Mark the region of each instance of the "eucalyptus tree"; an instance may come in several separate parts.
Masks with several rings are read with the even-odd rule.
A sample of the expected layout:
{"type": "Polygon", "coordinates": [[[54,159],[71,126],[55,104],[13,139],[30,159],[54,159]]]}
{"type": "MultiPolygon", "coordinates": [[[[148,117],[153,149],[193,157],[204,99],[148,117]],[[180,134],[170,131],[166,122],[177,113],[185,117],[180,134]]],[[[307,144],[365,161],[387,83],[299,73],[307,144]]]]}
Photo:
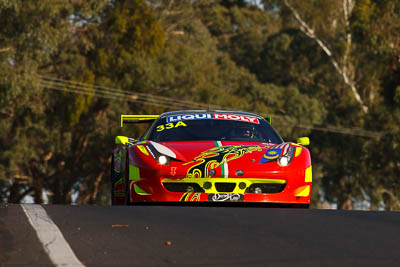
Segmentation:
{"type": "MultiPolygon", "coordinates": [[[[286,82],[298,84],[305,90],[313,92],[324,105],[328,113],[324,123],[344,127],[357,127],[379,132],[383,139],[345,136],[312,132],[319,148],[318,160],[323,164],[322,174],[326,200],[338,203],[339,208],[354,208],[354,203],[366,200],[376,209],[380,204],[390,209],[397,205],[399,194],[395,168],[398,164],[393,147],[397,147],[398,142],[396,138],[398,129],[395,123],[397,119],[396,92],[398,84],[399,48],[399,1],[348,0],[338,1],[307,1],[286,0],[282,1],[263,1],[265,9],[279,13],[284,28],[273,40],[277,45],[270,44],[265,51],[266,59],[273,59],[273,62],[287,64],[289,72],[286,82]],[[287,51],[288,59],[268,51],[269,47],[278,51],[287,51]],[[308,43],[308,54],[300,48],[308,43]],[[339,154],[343,155],[337,159],[332,155],[339,154]],[[384,153],[380,158],[375,156],[384,153]],[[384,179],[382,173],[386,175],[384,179]]],[[[280,81],[286,81],[283,76],[280,81]]],[[[266,77],[273,79],[272,75],[266,77]]]]}
{"type": "MultiPolygon", "coordinates": [[[[106,110],[110,105],[119,106],[106,98],[97,98],[100,94],[94,84],[109,85],[112,74],[107,67],[116,68],[116,60],[108,60],[108,65],[95,66],[96,56],[102,51],[99,42],[107,42],[111,45],[114,40],[136,51],[146,53],[153,47],[162,46],[162,42],[151,34],[147,35],[149,29],[157,29],[157,21],[151,17],[151,9],[142,1],[117,1],[97,0],[55,1],[0,1],[0,17],[2,24],[0,31],[1,44],[0,53],[2,71],[0,79],[1,95],[0,103],[1,107],[0,166],[1,196],[3,201],[20,202],[26,195],[31,195],[36,203],[43,202],[43,192],[46,192],[50,202],[61,203],[71,203],[73,188],[78,185],[84,188],[92,187],[101,181],[108,167],[105,140],[111,140],[112,131],[108,122],[109,115],[117,126],[117,109],[106,110]],[[126,7],[125,12],[136,10],[135,16],[128,16],[120,12],[120,6],[126,7]],[[127,26],[117,31],[118,23],[127,26]],[[136,30],[136,34],[132,34],[132,29],[136,30]]],[[[125,52],[117,47],[114,51],[107,51],[107,55],[116,51],[125,52]]],[[[122,56],[114,54],[114,59],[122,56]]]]}

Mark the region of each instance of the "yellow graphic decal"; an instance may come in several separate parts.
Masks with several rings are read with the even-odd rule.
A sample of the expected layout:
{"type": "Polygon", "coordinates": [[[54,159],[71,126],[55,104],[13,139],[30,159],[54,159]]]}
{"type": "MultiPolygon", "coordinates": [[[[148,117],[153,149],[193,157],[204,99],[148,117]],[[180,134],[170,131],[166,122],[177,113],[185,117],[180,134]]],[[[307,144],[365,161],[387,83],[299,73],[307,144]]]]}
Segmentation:
{"type": "Polygon", "coordinates": [[[180,199],[180,202],[189,202],[200,201],[200,197],[201,193],[185,192],[187,193],[184,193],[180,199]]]}
{"type": "Polygon", "coordinates": [[[186,201],[187,201],[188,196],[192,193],[184,193],[181,197],[179,201],[181,202],[186,201]]]}
{"type": "Polygon", "coordinates": [[[309,166],[305,171],[305,182],[312,182],[312,166],[309,166]]]}
{"type": "Polygon", "coordinates": [[[296,157],[297,157],[301,154],[302,150],[302,148],[300,147],[296,147],[295,156],[296,157]]]}
{"type": "Polygon", "coordinates": [[[175,124],[173,123],[168,123],[164,125],[161,125],[157,126],[156,130],[160,132],[161,131],[167,130],[178,127],[182,126],[186,127],[187,126],[184,122],[180,121],[175,124]]]}
{"type": "Polygon", "coordinates": [[[175,126],[176,127],[182,126],[186,127],[187,126],[184,122],[180,121],[176,123],[175,126]]]}
{"type": "Polygon", "coordinates": [[[200,201],[200,197],[201,193],[195,193],[192,197],[190,201],[200,201]]]}
{"type": "Polygon", "coordinates": [[[310,194],[310,186],[308,185],[304,186],[298,188],[294,191],[294,195],[297,197],[308,197],[310,194]]]}
{"type": "Polygon", "coordinates": [[[203,178],[210,177],[208,173],[210,169],[215,169],[219,167],[225,163],[242,157],[244,154],[251,153],[254,151],[260,151],[263,149],[259,146],[223,146],[219,147],[216,147],[203,152],[198,156],[191,161],[183,165],[194,164],[188,170],[187,174],[187,178],[203,178]]]}
{"type": "MultiPolygon", "coordinates": [[[[244,194],[247,188],[254,184],[278,184],[285,185],[288,181],[281,179],[254,178],[217,178],[213,177],[211,178],[205,178],[201,179],[195,178],[173,179],[163,179],[161,183],[174,183],[178,184],[183,183],[181,184],[193,183],[199,185],[199,187],[204,189],[204,193],[209,193],[207,194],[216,193],[223,193],[222,191],[218,191],[216,187],[215,188],[215,183],[231,183],[236,185],[231,193],[244,194]],[[206,183],[211,185],[205,188],[206,183]],[[239,187],[240,184],[244,184],[244,187],[239,187]]],[[[185,192],[184,195],[189,194],[193,192],[185,192]]],[[[182,197],[180,201],[183,201],[183,195],[182,197]]]]}

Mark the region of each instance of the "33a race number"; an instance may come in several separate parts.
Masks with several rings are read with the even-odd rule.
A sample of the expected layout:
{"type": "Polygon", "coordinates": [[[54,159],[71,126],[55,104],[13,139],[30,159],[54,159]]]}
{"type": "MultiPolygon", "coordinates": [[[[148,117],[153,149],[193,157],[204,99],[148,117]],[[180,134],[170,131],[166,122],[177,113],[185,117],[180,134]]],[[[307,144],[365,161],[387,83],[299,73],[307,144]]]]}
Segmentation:
{"type": "Polygon", "coordinates": [[[160,132],[161,131],[167,130],[178,127],[182,126],[186,127],[187,126],[184,122],[180,121],[174,124],[175,123],[168,123],[164,125],[161,125],[157,126],[156,130],[160,132]]]}

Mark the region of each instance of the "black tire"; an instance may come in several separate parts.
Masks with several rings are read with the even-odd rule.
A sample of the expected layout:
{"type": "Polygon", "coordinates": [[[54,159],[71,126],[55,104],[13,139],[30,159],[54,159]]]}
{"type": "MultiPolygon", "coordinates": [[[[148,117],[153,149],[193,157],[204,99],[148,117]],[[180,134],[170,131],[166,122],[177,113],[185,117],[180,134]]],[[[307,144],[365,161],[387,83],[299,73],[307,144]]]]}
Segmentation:
{"type": "Polygon", "coordinates": [[[115,182],[114,173],[114,156],[112,152],[111,165],[111,174],[110,178],[111,186],[110,185],[111,191],[111,205],[115,205],[116,203],[115,204],[114,187],[115,182]]]}
{"type": "Polygon", "coordinates": [[[290,208],[303,209],[308,209],[310,208],[310,204],[293,204],[289,206],[290,208]]]}
{"type": "Polygon", "coordinates": [[[130,197],[130,188],[129,183],[130,185],[129,176],[129,161],[128,150],[127,153],[125,164],[125,171],[124,175],[125,185],[125,205],[129,205],[131,204],[130,197]]]}

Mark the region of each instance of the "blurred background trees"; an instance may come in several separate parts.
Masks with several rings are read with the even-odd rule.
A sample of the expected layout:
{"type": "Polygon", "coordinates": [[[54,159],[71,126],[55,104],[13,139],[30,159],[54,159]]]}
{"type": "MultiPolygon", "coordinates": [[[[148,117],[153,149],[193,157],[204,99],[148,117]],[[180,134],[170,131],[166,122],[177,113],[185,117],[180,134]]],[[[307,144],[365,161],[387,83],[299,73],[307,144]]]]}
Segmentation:
{"type": "Polygon", "coordinates": [[[0,79],[0,201],[16,203],[29,199],[37,203],[91,203],[106,204],[109,200],[109,164],[114,135],[121,134],[137,137],[144,127],[119,128],[119,114],[155,114],[176,109],[209,108],[237,109],[273,116],[273,124],[288,142],[305,135],[311,136],[314,179],[312,198],[314,208],[329,204],[345,209],[400,209],[400,154],[399,150],[400,134],[400,4],[394,0],[292,0],[276,1],[216,0],[193,1],[155,0],[127,0],[21,1],[0,0],[0,62],[2,70],[0,79]]]}

